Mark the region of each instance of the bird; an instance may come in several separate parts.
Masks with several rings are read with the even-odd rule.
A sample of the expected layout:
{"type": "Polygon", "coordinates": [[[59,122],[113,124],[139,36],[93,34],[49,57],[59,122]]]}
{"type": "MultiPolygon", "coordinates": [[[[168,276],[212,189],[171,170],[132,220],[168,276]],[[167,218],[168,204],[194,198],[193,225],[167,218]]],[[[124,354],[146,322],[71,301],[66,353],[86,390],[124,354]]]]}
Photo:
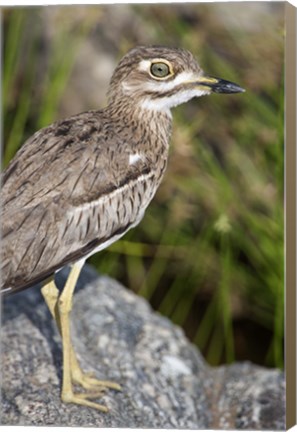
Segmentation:
{"type": "Polygon", "coordinates": [[[109,389],[119,391],[123,388],[117,383],[99,380],[91,373],[86,373],[81,369],[71,342],[70,327],[70,315],[74,290],[81,270],[88,257],[106,248],[139,223],[156,192],[166,170],[172,126],[171,109],[194,98],[213,93],[240,93],[245,90],[235,83],[205,74],[191,52],[183,48],[154,45],[133,47],[120,61],[112,74],[107,94],[107,105],[103,109],[86,111],[55,122],[33,134],[22,146],[2,174],[1,207],[2,240],[1,245],[1,271],[2,279],[1,294],[12,294],[41,282],[41,292],[61,335],[63,356],[63,370],[61,396],[62,402],[79,404],[107,413],[108,407],[94,401],[109,389]],[[55,274],[65,266],[70,266],[70,273],[63,289],[59,292],[55,283],[55,274]],[[82,387],[83,392],[77,392],[73,389],[77,384],[82,387]]]}

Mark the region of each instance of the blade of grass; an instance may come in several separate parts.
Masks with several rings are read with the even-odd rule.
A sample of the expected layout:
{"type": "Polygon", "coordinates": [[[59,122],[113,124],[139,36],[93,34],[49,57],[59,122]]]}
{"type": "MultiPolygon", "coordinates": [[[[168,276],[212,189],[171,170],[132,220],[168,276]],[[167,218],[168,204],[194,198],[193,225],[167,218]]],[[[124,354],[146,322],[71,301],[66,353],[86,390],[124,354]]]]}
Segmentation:
{"type": "Polygon", "coordinates": [[[3,105],[4,111],[8,108],[10,96],[12,92],[13,84],[15,81],[15,75],[18,69],[18,64],[20,60],[20,52],[21,46],[20,42],[22,33],[25,16],[23,8],[15,8],[10,11],[10,17],[8,29],[5,39],[5,47],[3,67],[3,105]]]}
{"type": "Polygon", "coordinates": [[[36,33],[30,40],[30,46],[28,47],[27,60],[31,67],[25,69],[25,76],[17,109],[12,125],[8,140],[5,147],[5,151],[3,161],[5,167],[12,158],[21,144],[24,134],[25,124],[28,117],[28,113],[30,109],[32,99],[31,96],[34,86],[37,60],[36,51],[36,33]]]}

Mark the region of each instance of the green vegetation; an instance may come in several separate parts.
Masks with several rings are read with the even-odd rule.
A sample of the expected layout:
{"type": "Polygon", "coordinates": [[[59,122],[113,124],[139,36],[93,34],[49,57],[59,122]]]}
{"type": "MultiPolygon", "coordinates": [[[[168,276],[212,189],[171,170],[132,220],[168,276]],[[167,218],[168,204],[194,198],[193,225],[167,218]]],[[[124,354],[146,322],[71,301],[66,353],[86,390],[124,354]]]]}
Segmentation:
{"type": "MultiPolygon", "coordinates": [[[[283,194],[284,163],[283,22],[283,4],[268,5],[270,12],[257,19],[257,13],[249,18],[249,25],[227,24],[228,10],[234,5],[223,4],[218,14],[215,4],[188,5],[183,6],[153,5],[126,6],[126,10],[141,23],[139,30],[124,26],[118,35],[119,45],[113,49],[115,58],[136,44],[146,43],[182,46],[189,49],[198,57],[206,72],[236,82],[248,90],[244,94],[229,96],[215,95],[197,100],[177,108],[174,113],[174,129],[169,167],[162,186],[139,227],[106,250],[91,259],[101,273],[107,273],[149,300],[155,309],[183,327],[188,335],[198,345],[211,365],[245,359],[271,366],[283,367],[284,303],[284,217],[283,194]]],[[[51,37],[45,36],[40,9],[7,9],[4,14],[4,69],[3,73],[4,165],[8,162],[26,138],[39,128],[59,118],[59,104],[75,63],[79,44],[97,31],[111,25],[114,32],[119,31],[115,23],[105,19],[108,8],[119,8],[119,6],[101,7],[99,17],[92,10],[80,20],[65,19],[66,7],[53,21],[55,28],[51,37]]],[[[102,30],[96,37],[108,38],[109,33],[102,30]]],[[[253,5],[236,6],[252,11],[253,5]]]]}

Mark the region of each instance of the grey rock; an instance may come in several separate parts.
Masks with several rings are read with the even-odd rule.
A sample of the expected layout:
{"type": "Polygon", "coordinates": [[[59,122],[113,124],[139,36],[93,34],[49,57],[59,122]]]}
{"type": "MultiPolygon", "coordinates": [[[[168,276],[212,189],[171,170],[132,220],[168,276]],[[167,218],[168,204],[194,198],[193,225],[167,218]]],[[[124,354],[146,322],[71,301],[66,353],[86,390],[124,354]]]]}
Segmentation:
{"type": "MultiPolygon", "coordinates": [[[[208,367],[199,352],[186,338],[181,329],[175,326],[167,319],[152,311],[147,302],[130,292],[113,280],[99,275],[86,265],[77,285],[72,314],[72,337],[83,369],[96,371],[98,378],[112,380],[121,384],[123,392],[109,391],[98,401],[111,409],[107,414],[82,406],[62,404],[60,397],[62,363],[61,340],[37,286],[5,299],[3,303],[2,320],[1,362],[2,366],[2,402],[1,425],[48,425],[147,428],[214,429],[267,429],[280,430],[285,428],[285,380],[281,371],[262,368],[245,362],[218,368],[208,367]]],[[[63,271],[58,274],[58,285],[63,284],[67,273],[63,271]]]]}

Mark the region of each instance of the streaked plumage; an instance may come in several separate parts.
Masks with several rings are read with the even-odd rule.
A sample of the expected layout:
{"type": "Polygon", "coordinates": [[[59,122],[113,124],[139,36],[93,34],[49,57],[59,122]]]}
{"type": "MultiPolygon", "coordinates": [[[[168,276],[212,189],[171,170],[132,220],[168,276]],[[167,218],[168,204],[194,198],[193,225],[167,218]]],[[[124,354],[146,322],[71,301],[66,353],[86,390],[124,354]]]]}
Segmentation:
{"type": "MultiPolygon", "coordinates": [[[[14,292],[46,279],[67,264],[73,264],[110,244],[139,222],[158,187],[166,168],[171,127],[171,108],[192,98],[213,92],[234,93],[242,91],[237,85],[215,78],[205,76],[192,54],[186,50],[161,47],[139,47],[132,50],[121,60],[112,77],[108,93],[108,106],[102,110],[85,112],[55,123],[37,132],[27,140],[3,174],[1,198],[2,248],[2,268],[1,273],[4,292],[14,292]]],[[[91,381],[84,376],[78,365],[70,343],[68,318],[74,286],[80,270],[78,266],[69,286],[60,295],[51,281],[44,286],[43,294],[62,334],[64,358],[64,369],[62,399],[67,402],[74,402],[104,410],[105,408],[72,393],[71,379],[88,389],[91,381]]],[[[113,384],[100,382],[99,387],[120,388],[113,384]]]]}
{"type": "Polygon", "coordinates": [[[85,113],[57,123],[36,133],[25,144],[4,173],[2,191],[2,228],[3,262],[2,279],[6,287],[11,286],[15,289],[19,289],[41,280],[65,264],[75,261],[114,235],[123,233],[135,223],[149,202],[160,180],[166,162],[170,121],[159,133],[155,144],[151,146],[154,132],[158,127],[151,122],[147,125],[141,122],[133,128],[129,125],[121,125],[119,121],[112,122],[107,109],[103,111],[85,113]],[[130,154],[135,154],[140,143],[146,143],[147,148],[142,150],[143,157],[133,164],[129,163],[130,154]],[[163,164],[156,164],[157,155],[162,156],[163,164]]]}

